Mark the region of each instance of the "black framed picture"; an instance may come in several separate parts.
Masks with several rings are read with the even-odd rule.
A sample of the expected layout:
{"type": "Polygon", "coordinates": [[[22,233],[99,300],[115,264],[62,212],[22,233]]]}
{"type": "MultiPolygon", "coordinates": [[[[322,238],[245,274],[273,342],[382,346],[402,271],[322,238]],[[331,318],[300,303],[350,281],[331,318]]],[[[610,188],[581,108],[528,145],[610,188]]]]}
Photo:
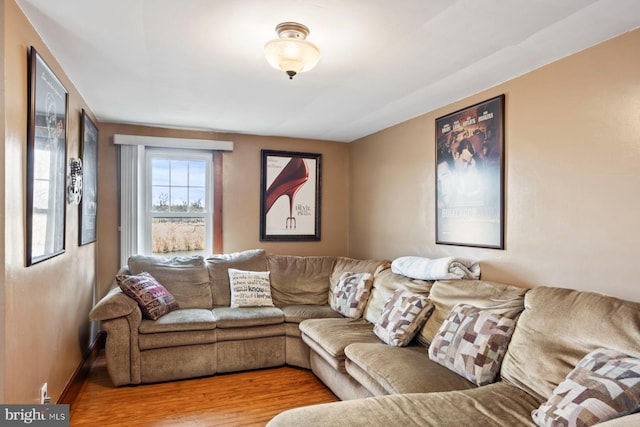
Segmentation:
{"type": "Polygon", "coordinates": [[[436,119],[436,243],[454,245],[504,249],[504,110],[505,96],[501,95],[436,119]]]}
{"type": "Polygon", "coordinates": [[[82,125],[81,138],[81,154],[83,169],[82,197],[79,206],[79,245],[84,245],[96,241],[97,235],[97,182],[98,138],[98,129],[83,108],[81,120],[82,125]]]}
{"type": "Polygon", "coordinates": [[[320,241],[321,187],[321,154],[294,152],[262,150],[260,206],[260,240],[265,241],[320,241]]]}
{"type": "Polygon", "coordinates": [[[29,266],[63,253],[65,249],[65,229],[66,201],[65,183],[68,94],[66,89],[35,49],[31,46],[28,57],[28,117],[27,140],[27,177],[26,265],[29,266]]]}

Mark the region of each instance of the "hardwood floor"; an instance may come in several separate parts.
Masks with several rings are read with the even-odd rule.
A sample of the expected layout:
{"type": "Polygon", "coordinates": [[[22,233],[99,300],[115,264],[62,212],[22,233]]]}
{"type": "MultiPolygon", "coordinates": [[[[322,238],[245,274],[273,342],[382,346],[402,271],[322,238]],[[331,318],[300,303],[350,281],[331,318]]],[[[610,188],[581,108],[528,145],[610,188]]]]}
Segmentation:
{"type": "Polygon", "coordinates": [[[310,371],[292,367],[285,367],[229,374],[220,374],[210,377],[164,383],[135,386],[114,387],[109,379],[104,357],[100,356],[94,365],[75,402],[71,405],[70,426],[194,426],[264,426],[273,416],[287,409],[319,403],[331,402],[339,400],[310,371]]]}

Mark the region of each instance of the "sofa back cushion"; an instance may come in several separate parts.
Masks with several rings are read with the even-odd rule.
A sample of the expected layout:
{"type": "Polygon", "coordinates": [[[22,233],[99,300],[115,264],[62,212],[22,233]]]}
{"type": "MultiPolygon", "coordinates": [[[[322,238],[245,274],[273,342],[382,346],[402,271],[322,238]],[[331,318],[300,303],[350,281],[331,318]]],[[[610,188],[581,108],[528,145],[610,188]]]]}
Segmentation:
{"type": "Polygon", "coordinates": [[[375,277],[382,269],[390,268],[390,262],[386,260],[360,260],[347,257],[338,257],[335,261],[332,272],[330,276],[330,285],[328,298],[330,302],[333,297],[333,290],[337,287],[341,277],[345,273],[350,273],[355,274],[364,273],[368,273],[375,277]]]}
{"type": "Polygon", "coordinates": [[[409,278],[392,272],[390,267],[390,263],[386,263],[379,268],[374,278],[373,286],[369,300],[364,312],[363,317],[371,323],[376,324],[380,318],[385,305],[395,291],[401,289],[424,295],[428,295],[433,282],[409,278]]]}
{"type": "Polygon", "coordinates": [[[331,286],[335,287],[339,281],[341,275],[346,272],[357,273],[369,273],[374,275],[383,268],[390,268],[390,261],[386,260],[362,260],[345,257],[336,257],[330,278],[331,286]]]}
{"type": "Polygon", "coordinates": [[[209,277],[204,258],[200,256],[178,257],[161,257],[141,255],[134,255],[129,258],[128,267],[131,274],[136,275],[145,272],[150,274],[173,295],[180,308],[212,308],[211,292],[209,286],[209,277]]]}
{"type": "Polygon", "coordinates": [[[442,324],[457,304],[465,304],[480,308],[492,313],[514,319],[521,313],[524,307],[524,296],[528,289],[505,284],[480,280],[471,280],[462,279],[458,280],[436,281],[432,286],[429,298],[434,306],[433,312],[418,335],[418,341],[424,345],[429,345],[436,335],[442,324]]]}
{"type": "Polygon", "coordinates": [[[227,307],[231,304],[230,281],[228,272],[229,268],[248,271],[267,271],[267,264],[265,251],[262,249],[254,249],[232,253],[211,255],[206,258],[208,273],[208,277],[214,307],[227,307]]]}
{"type": "Polygon", "coordinates": [[[328,295],[330,283],[329,279],[335,262],[335,257],[311,256],[296,256],[269,254],[267,258],[268,269],[271,273],[271,291],[274,304],[278,307],[295,304],[305,304],[324,305],[328,304],[328,295]]]}
{"type": "Polygon", "coordinates": [[[503,362],[501,374],[504,380],[543,400],[548,399],[555,388],[586,355],[595,349],[604,348],[615,350],[636,357],[640,356],[640,304],[595,293],[558,288],[541,287],[530,290],[525,297],[525,309],[519,319],[503,362]]]}

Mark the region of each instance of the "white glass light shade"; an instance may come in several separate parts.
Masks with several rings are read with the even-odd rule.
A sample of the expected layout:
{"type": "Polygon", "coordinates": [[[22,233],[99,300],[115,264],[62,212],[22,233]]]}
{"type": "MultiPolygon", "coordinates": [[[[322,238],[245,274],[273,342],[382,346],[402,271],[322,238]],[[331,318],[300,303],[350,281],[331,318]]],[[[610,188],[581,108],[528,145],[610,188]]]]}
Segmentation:
{"type": "Polygon", "coordinates": [[[302,39],[294,38],[282,38],[272,40],[266,43],[264,49],[267,60],[274,68],[284,71],[291,75],[290,72],[294,74],[311,70],[319,62],[320,56],[320,51],[314,44],[302,39]]]}

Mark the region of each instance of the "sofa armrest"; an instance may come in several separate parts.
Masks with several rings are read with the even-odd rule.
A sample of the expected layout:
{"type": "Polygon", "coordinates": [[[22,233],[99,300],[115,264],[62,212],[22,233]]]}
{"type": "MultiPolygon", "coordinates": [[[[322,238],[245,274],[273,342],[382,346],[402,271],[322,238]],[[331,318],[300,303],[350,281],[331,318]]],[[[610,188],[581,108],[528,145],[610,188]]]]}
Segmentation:
{"type": "Polygon", "coordinates": [[[129,316],[106,320],[102,323],[102,327],[107,334],[105,349],[105,353],[107,364],[107,369],[112,383],[116,386],[140,383],[140,352],[138,344],[138,330],[141,320],[140,314],[134,310],[129,316]]]}
{"type": "Polygon", "coordinates": [[[89,319],[92,321],[100,321],[118,318],[127,316],[136,310],[140,310],[138,303],[122,292],[122,290],[118,287],[113,287],[93,308],[89,314],[89,319]]]}
{"type": "Polygon", "coordinates": [[[640,412],[629,415],[617,418],[607,421],[603,423],[597,424],[598,427],[629,427],[636,426],[640,425],[640,412]]]}

